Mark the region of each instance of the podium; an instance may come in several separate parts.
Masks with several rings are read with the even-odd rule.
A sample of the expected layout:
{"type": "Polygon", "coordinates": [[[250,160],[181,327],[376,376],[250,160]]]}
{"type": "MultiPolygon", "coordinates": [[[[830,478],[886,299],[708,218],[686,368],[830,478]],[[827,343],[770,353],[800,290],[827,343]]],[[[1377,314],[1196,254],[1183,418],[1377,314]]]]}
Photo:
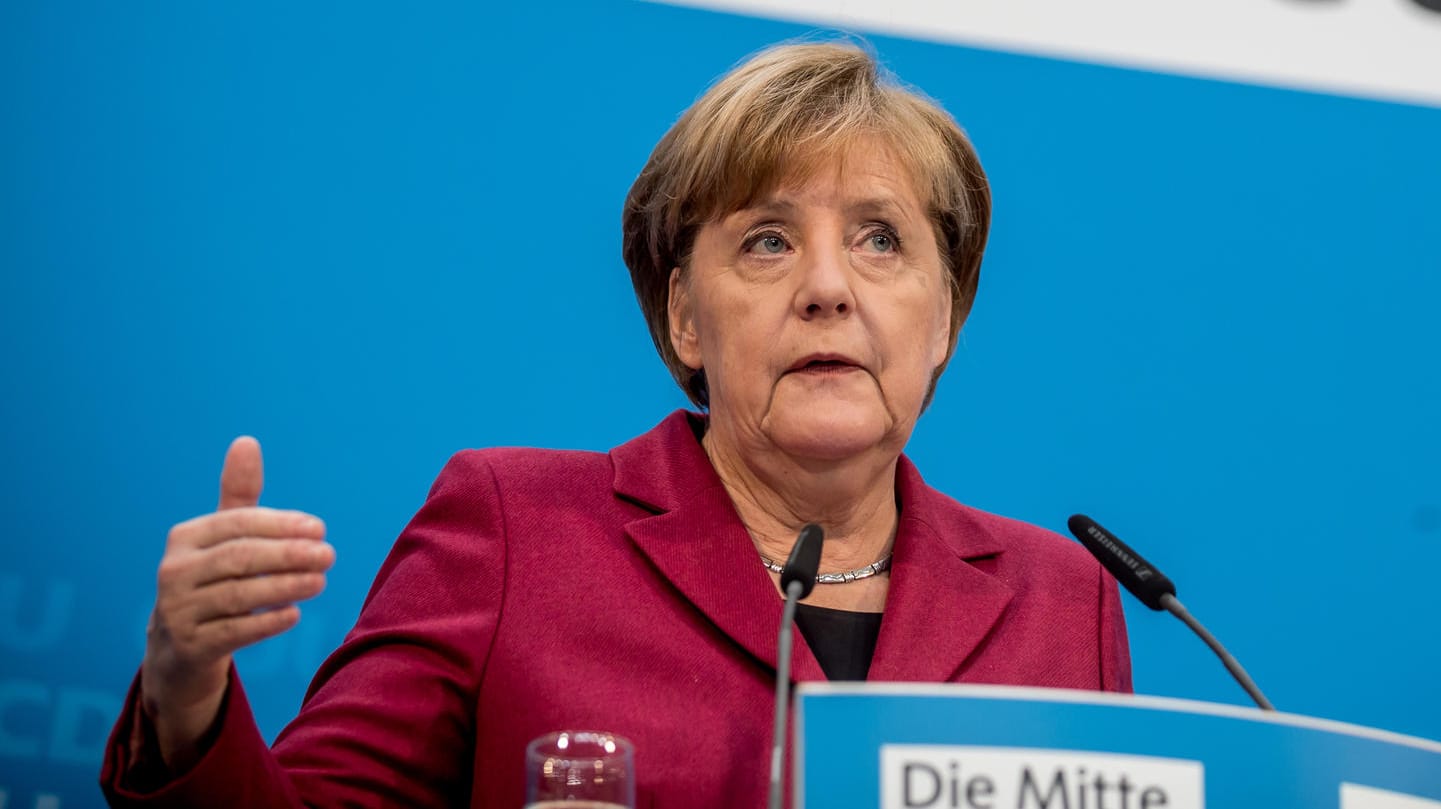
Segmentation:
{"type": "Polygon", "coordinates": [[[1239,707],[1168,698],[1001,686],[805,683],[797,691],[794,806],[813,809],[1219,809],[1441,809],[1441,743],[1333,721],[1239,707]]]}

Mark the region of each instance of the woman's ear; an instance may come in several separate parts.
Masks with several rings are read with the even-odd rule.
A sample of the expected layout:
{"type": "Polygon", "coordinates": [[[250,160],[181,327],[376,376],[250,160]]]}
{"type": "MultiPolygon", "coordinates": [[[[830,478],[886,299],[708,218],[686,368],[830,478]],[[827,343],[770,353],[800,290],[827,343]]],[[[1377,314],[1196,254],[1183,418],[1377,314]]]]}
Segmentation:
{"type": "Polygon", "coordinates": [[[670,338],[673,348],[681,362],[693,370],[699,370],[702,366],[699,342],[696,330],[692,304],[687,283],[683,280],[681,267],[675,267],[669,277],[668,308],[668,318],[670,338]]]}
{"type": "Polygon", "coordinates": [[[939,368],[946,362],[955,344],[952,329],[959,330],[961,324],[953,323],[954,317],[954,308],[948,304],[945,311],[938,321],[939,325],[933,336],[931,360],[932,368],[939,368]]]}

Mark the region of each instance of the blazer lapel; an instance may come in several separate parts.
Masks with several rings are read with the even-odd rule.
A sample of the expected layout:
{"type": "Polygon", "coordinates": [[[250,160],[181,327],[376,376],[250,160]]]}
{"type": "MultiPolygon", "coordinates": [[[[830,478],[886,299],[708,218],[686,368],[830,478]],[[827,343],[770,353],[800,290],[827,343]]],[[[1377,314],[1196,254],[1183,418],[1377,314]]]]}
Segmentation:
{"type": "MultiPolygon", "coordinates": [[[[611,451],[617,495],[657,513],[626,523],[625,530],[637,547],[677,591],[725,635],[762,664],[773,669],[777,666],[777,636],[783,603],[778,590],[760,562],[753,543],[697,439],[689,414],[678,410],[655,429],[611,451]]],[[[826,679],[800,632],[793,635],[792,678],[797,681],[826,679]]]]}
{"type": "Polygon", "coordinates": [[[985,639],[1010,602],[1013,593],[1003,582],[971,565],[968,561],[1002,553],[1004,546],[971,519],[962,505],[926,486],[912,464],[902,456],[897,469],[897,491],[902,510],[895,543],[890,587],[876,651],[867,679],[875,681],[949,681],[985,639]],[[945,534],[939,534],[933,526],[943,526],[945,534]]]}

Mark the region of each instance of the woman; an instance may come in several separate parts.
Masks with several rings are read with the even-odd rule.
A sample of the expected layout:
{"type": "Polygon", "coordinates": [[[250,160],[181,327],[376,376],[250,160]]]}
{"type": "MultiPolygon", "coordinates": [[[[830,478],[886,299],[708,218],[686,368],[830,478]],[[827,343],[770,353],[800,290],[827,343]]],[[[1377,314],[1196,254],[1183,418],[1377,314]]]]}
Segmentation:
{"type": "Polygon", "coordinates": [[[1079,547],[1037,528],[971,510],[927,487],[901,452],[952,351],[974,295],[989,216],[988,188],[971,146],[950,118],[930,102],[883,80],[870,56],[848,45],[796,45],[767,50],[719,81],[662,138],[626,200],[624,255],[661,357],[706,416],[680,412],[609,454],[510,449],[460,453],[450,461],[380,572],[354,630],[318,673],[298,717],[268,751],[255,728],[229,653],[295,623],[294,602],[318,593],[333,556],[315,517],[256,508],[261,479],[258,445],[240,438],[226,457],[219,512],[175,526],[164,561],[144,665],[108,752],[103,782],[113,805],[520,805],[523,745],[544,731],[597,726],[634,740],[641,806],[744,807],[763,803],[780,598],[776,567],[806,522],[824,525],[823,582],[808,600],[795,650],[794,677],[1006,683],[1129,690],[1124,628],[1114,585],[1079,547]]]}

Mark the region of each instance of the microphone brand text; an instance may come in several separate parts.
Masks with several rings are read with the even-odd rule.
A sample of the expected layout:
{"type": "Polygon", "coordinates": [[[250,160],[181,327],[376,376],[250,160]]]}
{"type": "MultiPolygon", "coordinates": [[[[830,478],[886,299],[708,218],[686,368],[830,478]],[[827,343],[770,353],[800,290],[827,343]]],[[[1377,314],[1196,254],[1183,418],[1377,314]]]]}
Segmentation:
{"type": "Polygon", "coordinates": [[[1110,536],[1093,525],[1086,528],[1087,534],[1102,545],[1134,572],[1139,580],[1146,581],[1152,576],[1152,570],[1123,549],[1110,536]]]}

